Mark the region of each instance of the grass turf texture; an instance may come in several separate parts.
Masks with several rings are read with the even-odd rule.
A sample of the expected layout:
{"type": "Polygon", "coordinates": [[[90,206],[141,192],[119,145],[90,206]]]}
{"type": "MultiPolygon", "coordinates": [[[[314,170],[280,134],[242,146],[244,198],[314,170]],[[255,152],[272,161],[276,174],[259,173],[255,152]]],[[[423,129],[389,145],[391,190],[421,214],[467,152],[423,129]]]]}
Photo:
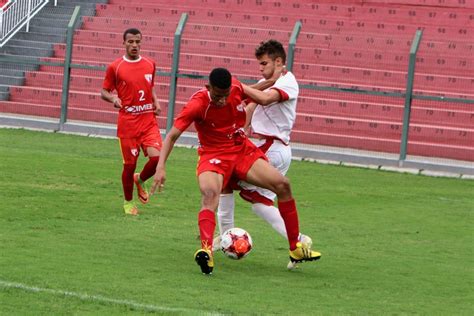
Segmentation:
{"type": "Polygon", "coordinates": [[[96,314],[107,315],[144,313],[173,314],[317,314],[326,315],[349,314],[408,314],[473,315],[473,241],[474,181],[420,176],[294,161],[289,173],[298,207],[301,231],[313,237],[315,248],[324,254],[319,262],[301,264],[297,271],[287,272],[287,242],[250,211],[249,205],[237,198],[236,224],[249,231],[254,240],[254,251],[240,262],[227,259],[220,253],[216,254],[214,276],[202,276],[192,257],[198,246],[197,214],[200,198],[195,178],[196,152],[190,149],[176,148],[169,159],[165,192],[153,197],[148,205],[141,207],[142,215],[137,218],[125,216],[122,211],[121,160],[117,141],[69,135],[0,128],[0,314],[96,314]],[[8,282],[20,284],[21,288],[10,286],[8,282]],[[35,291],[28,287],[39,287],[42,291],[35,291]],[[62,291],[76,293],[72,297],[62,291]]]}

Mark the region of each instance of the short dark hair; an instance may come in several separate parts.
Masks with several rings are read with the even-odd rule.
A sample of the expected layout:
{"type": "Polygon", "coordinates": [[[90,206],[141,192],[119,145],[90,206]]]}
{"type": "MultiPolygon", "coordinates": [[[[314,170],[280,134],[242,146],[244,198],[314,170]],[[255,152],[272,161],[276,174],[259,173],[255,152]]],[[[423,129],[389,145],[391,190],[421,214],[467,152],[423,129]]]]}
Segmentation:
{"type": "Polygon", "coordinates": [[[123,38],[124,42],[126,39],[126,35],[129,34],[136,35],[140,34],[141,36],[141,31],[135,28],[130,28],[126,30],[125,30],[123,34],[123,38]]]}
{"type": "Polygon", "coordinates": [[[222,89],[228,89],[231,85],[232,78],[231,74],[227,69],[223,68],[214,68],[211,72],[209,76],[209,82],[211,86],[216,87],[222,89]]]}
{"type": "Polygon", "coordinates": [[[278,41],[273,39],[271,39],[267,41],[262,41],[255,51],[255,56],[258,58],[266,54],[273,60],[274,60],[279,57],[282,58],[283,64],[287,63],[286,62],[286,54],[285,49],[284,49],[282,44],[278,41]]]}

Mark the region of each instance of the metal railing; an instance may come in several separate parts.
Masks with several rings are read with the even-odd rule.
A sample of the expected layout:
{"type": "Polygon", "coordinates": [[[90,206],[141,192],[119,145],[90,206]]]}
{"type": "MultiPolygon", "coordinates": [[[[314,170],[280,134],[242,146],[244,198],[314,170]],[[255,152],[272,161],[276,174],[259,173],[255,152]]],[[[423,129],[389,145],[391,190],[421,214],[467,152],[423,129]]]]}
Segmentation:
{"type": "Polygon", "coordinates": [[[29,31],[29,22],[50,0],[13,0],[10,1],[0,9],[0,47],[3,47],[8,40],[12,37],[22,28],[26,25],[26,31],[29,31]]]}
{"type": "MultiPolygon", "coordinates": [[[[349,93],[356,95],[378,96],[395,98],[400,100],[400,104],[405,104],[404,114],[400,122],[403,129],[399,140],[400,148],[398,162],[401,167],[406,160],[408,144],[410,143],[408,136],[411,118],[410,120],[411,105],[413,100],[427,100],[439,102],[453,102],[459,104],[474,105],[474,99],[454,98],[444,96],[424,95],[417,93],[413,91],[413,83],[415,72],[416,57],[423,32],[419,30],[414,36],[410,52],[410,62],[408,66],[406,88],[399,91],[374,91],[364,90],[357,88],[345,88],[319,85],[315,83],[305,84],[301,84],[300,88],[304,90],[312,90],[332,92],[349,93]]],[[[187,19],[187,14],[183,14],[181,18],[175,33],[175,37],[173,55],[173,64],[170,72],[157,71],[156,76],[170,77],[169,104],[166,126],[167,132],[170,128],[174,118],[174,109],[176,101],[176,92],[178,84],[178,80],[182,78],[203,79],[207,79],[206,75],[188,73],[179,71],[179,61],[181,36],[185,27],[187,19]]],[[[105,66],[81,64],[76,64],[72,62],[72,36],[78,17],[79,6],[76,8],[75,12],[71,18],[68,29],[68,38],[66,48],[66,54],[63,62],[56,63],[54,66],[64,67],[64,72],[61,103],[62,107],[59,123],[59,130],[63,129],[68,120],[68,102],[70,74],[71,69],[76,69],[105,70],[105,66]]],[[[290,39],[289,55],[287,62],[291,70],[294,60],[294,51],[301,27],[301,23],[297,21],[290,39]]],[[[12,57],[0,56],[0,61],[4,61],[14,63],[23,63],[27,62],[17,58],[13,61],[12,57]]],[[[50,62],[36,60],[32,62],[41,65],[54,65],[50,62]]],[[[254,82],[254,80],[250,80],[240,79],[245,83],[254,82]]]]}

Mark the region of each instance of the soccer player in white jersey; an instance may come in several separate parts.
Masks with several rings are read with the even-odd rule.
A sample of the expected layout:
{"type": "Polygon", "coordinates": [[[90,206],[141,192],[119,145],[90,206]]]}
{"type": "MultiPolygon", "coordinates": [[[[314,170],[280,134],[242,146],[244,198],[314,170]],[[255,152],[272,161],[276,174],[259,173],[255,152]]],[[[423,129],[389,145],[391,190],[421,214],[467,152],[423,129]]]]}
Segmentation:
{"type": "MultiPolygon", "coordinates": [[[[247,118],[252,132],[251,136],[257,139],[255,143],[266,154],[270,163],[284,175],[288,172],[291,161],[292,153],[289,144],[291,131],[296,118],[296,109],[299,87],[294,75],[285,69],[286,53],[281,43],[275,40],[270,40],[260,43],[255,52],[259,65],[263,80],[271,78],[276,74],[282,73],[273,86],[264,91],[256,90],[244,85],[244,93],[254,101],[247,106],[247,118]]],[[[286,238],[287,234],[284,222],[278,210],[274,205],[275,194],[268,190],[241,181],[237,184],[241,187],[240,196],[252,204],[252,210],[271,225],[279,234],[286,238]]],[[[221,234],[230,228],[234,227],[234,197],[231,188],[226,188],[221,194],[217,213],[219,228],[221,234]]],[[[302,233],[299,240],[310,247],[312,243],[311,239],[302,233]]],[[[288,266],[289,270],[295,268],[296,264],[289,261],[288,266]]],[[[220,244],[216,241],[215,245],[220,244]]]]}

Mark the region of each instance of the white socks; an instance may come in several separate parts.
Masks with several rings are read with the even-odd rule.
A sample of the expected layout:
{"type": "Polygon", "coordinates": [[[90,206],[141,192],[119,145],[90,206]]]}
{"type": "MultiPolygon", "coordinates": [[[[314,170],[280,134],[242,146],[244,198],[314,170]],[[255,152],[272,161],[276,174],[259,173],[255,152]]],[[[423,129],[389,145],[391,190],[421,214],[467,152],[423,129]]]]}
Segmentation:
{"type": "Polygon", "coordinates": [[[252,204],[252,210],[259,216],[267,222],[281,235],[286,239],[287,239],[286,227],[278,209],[274,205],[271,206],[260,203],[252,204]]]}
{"type": "Polygon", "coordinates": [[[234,227],[234,209],[235,205],[233,192],[228,194],[221,194],[220,197],[217,213],[219,231],[221,236],[226,230],[234,227]]]}
{"type": "MultiPolygon", "coordinates": [[[[234,227],[234,209],[235,205],[233,192],[229,194],[221,194],[217,213],[218,223],[220,234],[224,232],[228,229],[234,227]]],[[[252,204],[252,209],[256,214],[267,222],[281,235],[287,240],[287,235],[285,225],[283,220],[278,209],[274,206],[270,206],[260,203],[252,204]]]]}

